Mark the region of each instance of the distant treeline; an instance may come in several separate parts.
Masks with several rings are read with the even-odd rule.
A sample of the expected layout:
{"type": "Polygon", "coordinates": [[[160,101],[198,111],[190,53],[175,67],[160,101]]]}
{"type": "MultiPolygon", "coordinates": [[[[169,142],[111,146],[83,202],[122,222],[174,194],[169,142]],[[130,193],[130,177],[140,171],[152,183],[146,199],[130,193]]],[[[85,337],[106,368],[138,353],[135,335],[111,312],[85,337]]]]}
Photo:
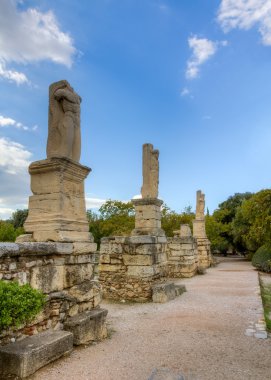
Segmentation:
{"type": "MultiPolygon", "coordinates": [[[[211,216],[207,209],[206,222],[206,233],[211,243],[212,251],[216,251],[221,253],[234,252],[245,253],[254,252],[264,244],[270,244],[271,240],[271,190],[263,190],[256,193],[237,193],[230,197],[219,205],[211,216]]],[[[95,241],[99,244],[102,237],[117,235],[129,235],[134,227],[135,219],[134,208],[131,202],[124,203],[120,201],[110,200],[101,206],[98,213],[88,209],[87,214],[90,230],[93,234],[95,241]]],[[[192,220],[196,217],[190,207],[185,208],[180,214],[164,206],[162,210],[162,227],[165,231],[167,236],[173,236],[173,231],[178,230],[182,222],[188,224],[192,227],[192,220]]],[[[27,216],[28,210],[17,210],[13,214],[11,219],[6,221],[0,221],[0,241],[14,241],[16,237],[23,232],[23,224],[27,216]]]]}

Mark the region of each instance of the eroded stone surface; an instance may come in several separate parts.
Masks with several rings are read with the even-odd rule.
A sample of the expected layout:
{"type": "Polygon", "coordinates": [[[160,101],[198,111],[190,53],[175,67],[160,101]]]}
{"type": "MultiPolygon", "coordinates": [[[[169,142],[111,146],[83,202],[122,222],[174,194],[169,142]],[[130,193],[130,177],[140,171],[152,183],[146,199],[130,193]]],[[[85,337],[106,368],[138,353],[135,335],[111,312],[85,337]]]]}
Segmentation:
{"type": "Polygon", "coordinates": [[[52,361],[57,359],[71,351],[73,346],[73,334],[66,331],[49,331],[25,339],[21,341],[1,347],[0,348],[0,375],[4,376],[7,375],[16,375],[23,379],[29,376],[39,369],[52,361]]]}

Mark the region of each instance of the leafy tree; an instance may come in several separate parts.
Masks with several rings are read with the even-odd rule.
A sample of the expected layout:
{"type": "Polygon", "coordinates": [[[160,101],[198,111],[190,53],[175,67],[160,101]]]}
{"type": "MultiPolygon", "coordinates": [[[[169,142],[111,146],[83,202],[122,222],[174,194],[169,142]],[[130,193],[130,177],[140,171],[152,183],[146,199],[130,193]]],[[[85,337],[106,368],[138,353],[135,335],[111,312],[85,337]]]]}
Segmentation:
{"type": "Polygon", "coordinates": [[[229,242],[225,236],[227,234],[228,230],[228,225],[224,224],[221,222],[216,220],[214,216],[207,215],[205,219],[206,230],[206,234],[211,243],[211,248],[213,252],[218,251],[224,254],[226,254],[228,250],[230,247],[229,242]]]}
{"type": "Polygon", "coordinates": [[[233,224],[234,240],[240,242],[249,250],[255,251],[264,244],[270,243],[271,239],[271,190],[266,189],[258,192],[242,203],[237,212],[233,224]]]}
{"type": "Polygon", "coordinates": [[[13,228],[23,227],[23,225],[28,215],[28,209],[24,209],[20,210],[18,208],[15,212],[14,211],[10,220],[9,219],[10,223],[15,227],[13,228]]]}
{"type": "Polygon", "coordinates": [[[191,206],[186,207],[183,212],[179,214],[174,211],[170,210],[170,208],[166,205],[164,205],[162,211],[162,215],[161,222],[162,228],[165,232],[167,236],[171,237],[174,235],[174,231],[180,229],[180,225],[183,224],[189,224],[191,229],[192,229],[192,221],[195,216],[193,212],[192,214],[191,208],[192,210],[191,206]]]}
{"type": "Polygon", "coordinates": [[[17,236],[23,233],[23,229],[21,228],[15,229],[13,225],[10,222],[6,221],[0,221],[0,241],[5,242],[14,242],[17,236]]]}
{"type": "Polygon", "coordinates": [[[244,251],[247,249],[244,245],[240,240],[236,238],[234,229],[233,224],[237,211],[246,200],[251,198],[253,194],[247,192],[245,193],[236,193],[225,201],[219,204],[218,209],[213,212],[212,218],[214,219],[209,219],[209,224],[210,225],[206,226],[207,234],[211,242],[211,246],[216,249],[224,253],[229,249],[233,249],[239,251],[244,251]]]}
{"type": "Polygon", "coordinates": [[[90,226],[90,231],[93,235],[96,242],[99,244],[102,237],[118,235],[120,236],[129,235],[134,228],[135,224],[134,207],[132,203],[130,202],[125,203],[120,201],[108,200],[105,204],[101,206],[99,210],[99,214],[94,213],[89,209],[87,213],[90,226]]]}

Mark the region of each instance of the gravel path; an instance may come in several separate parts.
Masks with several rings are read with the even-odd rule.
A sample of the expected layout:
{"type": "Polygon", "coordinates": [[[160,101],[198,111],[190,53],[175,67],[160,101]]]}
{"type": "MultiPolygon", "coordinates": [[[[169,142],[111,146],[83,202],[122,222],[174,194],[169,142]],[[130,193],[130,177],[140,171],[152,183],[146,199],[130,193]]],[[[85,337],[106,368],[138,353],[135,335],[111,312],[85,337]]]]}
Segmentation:
{"type": "Polygon", "coordinates": [[[176,374],[183,374],[188,380],[240,380],[271,380],[271,338],[264,340],[245,336],[245,331],[251,322],[256,322],[258,318],[259,296],[255,293],[258,286],[258,276],[249,263],[238,259],[227,259],[214,268],[209,269],[206,275],[183,280],[174,281],[186,285],[187,293],[165,304],[112,304],[104,302],[103,306],[109,309],[108,321],[113,332],[111,338],[95,345],[77,349],[68,357],[57,361],[37,372],[31,379],[44,380],[147,380],[155,368],[167,368],[176,374]]]}

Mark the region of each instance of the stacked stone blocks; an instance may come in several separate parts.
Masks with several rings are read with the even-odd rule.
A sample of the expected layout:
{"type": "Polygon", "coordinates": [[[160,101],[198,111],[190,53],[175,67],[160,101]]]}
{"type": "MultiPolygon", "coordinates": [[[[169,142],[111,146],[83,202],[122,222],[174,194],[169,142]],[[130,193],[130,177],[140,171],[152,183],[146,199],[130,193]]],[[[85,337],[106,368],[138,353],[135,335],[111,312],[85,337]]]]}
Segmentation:
{"type": "Polygon", "coordinates": [[[166,276],[166,264],[167,260],[166,251],[166,237],[144,236],[102,238],[100,252],[99,279],[103,287],[103,297],[116,300],[124,300],[140,302],[151,300],[152,296],[152,284],[166,276]]]}

